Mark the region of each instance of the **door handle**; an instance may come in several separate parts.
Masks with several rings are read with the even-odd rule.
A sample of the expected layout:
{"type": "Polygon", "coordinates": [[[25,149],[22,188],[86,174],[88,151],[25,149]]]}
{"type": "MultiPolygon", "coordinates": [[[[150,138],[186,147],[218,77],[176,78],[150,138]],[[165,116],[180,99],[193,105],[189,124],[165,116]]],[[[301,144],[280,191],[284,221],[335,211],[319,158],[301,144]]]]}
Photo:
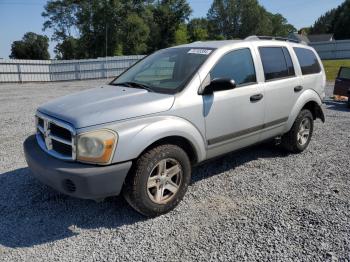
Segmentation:
{"type": "Polygon", "coordinates": [[[298,86],[294,87],[294,91],[296,92],[299,92],[303,90],[303,87],[301,86],[298,86]]]}
{"type": "Polygon", "coordinates": [[[250,100],[251,102],[255,102],[260,101],[263,97],[263,95],[261,94],[257,94],[252,96],[251,95],[250,100]]]}

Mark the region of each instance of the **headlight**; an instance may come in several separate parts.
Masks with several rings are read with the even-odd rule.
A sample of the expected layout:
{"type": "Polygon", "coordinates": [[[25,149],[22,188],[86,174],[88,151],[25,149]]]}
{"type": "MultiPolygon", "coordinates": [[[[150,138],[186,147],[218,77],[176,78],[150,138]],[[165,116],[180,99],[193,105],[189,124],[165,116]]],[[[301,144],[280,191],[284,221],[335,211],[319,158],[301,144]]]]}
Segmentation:
{"type": "Polygon", "coordinates": [[[100,164],[107,164],[110,162],[117,143],[117,135],[115,132],[108,130],[101,130],[80,134],[77,138],[77,160],[83,162],[93,163],[100,164]]]}

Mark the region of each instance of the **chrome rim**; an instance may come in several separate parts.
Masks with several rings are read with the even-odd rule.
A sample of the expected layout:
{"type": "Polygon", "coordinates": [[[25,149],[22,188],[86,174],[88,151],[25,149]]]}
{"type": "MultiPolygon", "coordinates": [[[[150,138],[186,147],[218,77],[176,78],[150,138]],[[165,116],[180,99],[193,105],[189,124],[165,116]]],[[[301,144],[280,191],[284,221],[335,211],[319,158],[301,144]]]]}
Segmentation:
{"type": "Polygon", "coordinates": [[[304,118],[306,119],[303,119],[300,125],[299,130],[297,135],[297,139],[298,143],[302,146],[306,144],[308,141],[310,135],[311,129],[311,122],[309,118],[304,118]]]}
{"type": "Polygon", "coordinates": [[[162,160],[158,162],[151,172],[148,179],[147,184],[147,189],[148,195],[153,202],[157,204],[164,204],[168,202],[175,196],[179,189],[182,181],[183,173],[181,165],[175,159],[167,158],[162,160]]]}

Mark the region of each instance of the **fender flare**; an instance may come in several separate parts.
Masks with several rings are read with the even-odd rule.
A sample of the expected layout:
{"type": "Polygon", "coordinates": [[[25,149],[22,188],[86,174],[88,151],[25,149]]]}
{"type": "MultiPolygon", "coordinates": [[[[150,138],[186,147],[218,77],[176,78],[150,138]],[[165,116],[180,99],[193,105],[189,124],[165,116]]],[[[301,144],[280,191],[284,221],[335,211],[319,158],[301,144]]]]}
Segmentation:
{"type": "Polygon", "coordinates": [[[305,106],[307,103],[311,102],[315,102],[317,106],[315,109],[315,116],[316,118],[320,118],[324,123],[325,121],[325,117],[322,108],[322,101],[318,94],[314,90],[310,89],[309,89],[305,91],[299,96],[299,97],[297,101],[294,105],[288,118],[286,127],[288,131],[289,130],[290,130],[294,123],[297,117],[300,112],[305,106]]]}
{"type": "Polygon", "coordinates": [[[173,116],[158,116],[149,121],[149,124],[141,124],[144,126],[131,136],[125,137],[121,134],[120,140],[121,144],[118,143],[115,155],[113,161],[114,163],[137,159],[143,151],[154,143],[162,139],[170,137],[180,137],[187,140],[191,145],[196,155],[197,163],[206,159],[206,152],[205,141],[199,130],[192,124],[188,121],[182,118],[173,116]]]}

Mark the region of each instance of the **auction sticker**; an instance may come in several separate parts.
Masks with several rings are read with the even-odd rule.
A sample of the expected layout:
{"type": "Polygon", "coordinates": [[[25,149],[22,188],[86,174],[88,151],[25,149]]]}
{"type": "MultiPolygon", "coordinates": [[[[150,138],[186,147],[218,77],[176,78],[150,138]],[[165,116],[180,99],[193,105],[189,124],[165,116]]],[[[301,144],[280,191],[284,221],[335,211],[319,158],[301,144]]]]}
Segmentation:
{"type": "Polygon", "coordinates": [[[204,55],[208,55],[214,50],[206,49],[191,49],[191,50],[187,52],[190,54],[199,54],[204,55]]]}

